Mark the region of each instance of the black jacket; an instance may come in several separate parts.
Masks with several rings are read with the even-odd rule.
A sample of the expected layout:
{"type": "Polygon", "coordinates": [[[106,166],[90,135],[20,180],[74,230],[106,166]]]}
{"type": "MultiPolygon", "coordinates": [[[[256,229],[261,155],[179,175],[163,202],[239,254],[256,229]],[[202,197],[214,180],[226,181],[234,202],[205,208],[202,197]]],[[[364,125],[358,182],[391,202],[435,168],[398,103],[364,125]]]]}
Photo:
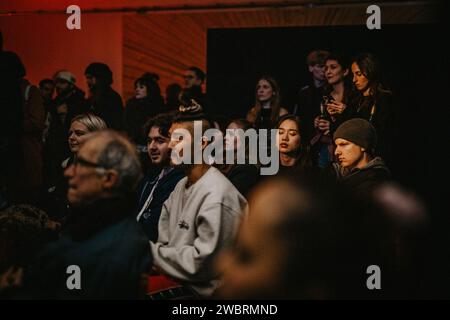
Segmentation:
{"type": "Polygon", "coordinates": [[[139,99],[133,98],[128,101],[125,110],[125,129],[129,137],[137,144],[146,145],[147,141],[146,137],[144,134],[144,126],[147,121],[151,118],[157,115],[163,111],[163,99],[156,99],[152,100],[147,98],[139,99]]]}
{"type": "Polygon", "coordinates": [[[297,103],[296,110],[293,112],[300,117],[301,124],[302,128],[303,141],[310,141],[313,136],[315,135],[314,120],[316,116],[320,115],[320,106],[324,91],[323,87],[316,88],[312,83],[302,88],[299,93],[297,103]]]}
{"type": "Polygon", "coordinates": [[[122,100],[119,94],[110,87],[108,87],[97,92],[91,97],[89,101],[92,107],[94,113],[105,121],[108,127],[108,128],[117,130],[119,131],[124,129],[123,120],[123,105],[122,100]]]}
{"type": "MultiPolygon", "coordinates": [[[[163,204],[168,198],[174,189],[176,185],[186,174],[180,169],[175,169],[171,168],[171,171],[164,176],[159,182],[153,194],[153,199],[142,215],[140,217],[139,222],[150,241],[156,242],[158,238],[158,224],[163,204]]],[[[156,175],[147,175],[141,182],[138,188],[138,205],[135,214],[135,218],[138,215],[148,198],[158,178],[160,172],[156,175]]]]}
{"type": "Polygon", "coordinates": [[[348,189],[353,191],[357,194],[364,196],[369,196],[374,189],[376,187],[382,183],[390,179],[391,175],[389,170],[382,159],[379,156],[370,161],[363,169],[354,169],[350,171],[342,167],[338,163],[333,163],[331,166],[332,173],[336,179],[347,187],[348,189]]]}
{"type": "Polygon", "coordinates": [[[53,102],[53,107],[51,110],[52,117],[55,116],[55,118],[59,120],[56,113],[56,108],[62,104],[66,104],[68,110],[65,120],[66,128],[70,127],[71,120],[76,116],[86,112],[90,110],[88,102],[85,98],[85,94],[82,90],[75,86],[71,90],[66,93],[61,94],[57,96],[53,102]]]}
{"type": "Polygon", "coordinates": [[[25,269],[24,288],[19,293],[19,298],[70,299],[137,299],[141,291],[141,277],[144,272],[148,272],[151,265],[151,257],[147,239],[131,213],[130,201],[120,197],[99,200],[85,207],[73,212],[71,221],[61,238],[57,241],[46,245],[39,253],[32,264],[25,269]],[[68,278],[72,275],[66,270],[70,266],[78,266],[81,271],[81,290],[69,290],[67,286],[68,278]]]}
{"type": "Polygon", "coordinates": [[[355,103],[355,109],[352,118],[358,117],[370,121],[375,128],[377,133],[377,145],[375,154],[377,154],[389,163],[392,158],[392,151],[391,147],[394,133],[394,114],[393,95],[388,91],[380,91],[376,98],[371,96],[369,97],[360,97],[355,103]],[[374,107],[374,112],[371,116],[372,107],[374,107]]]}
{"type": "Polygon", "coordinates": [[[230,181],[243,196],[247,198],[249,193],[252,189],[258,182],[260,178],[260,173],[259,169],[256,165],[252,164],[238,164],[232,166],[230,170],[225,174],[230,181]]]}

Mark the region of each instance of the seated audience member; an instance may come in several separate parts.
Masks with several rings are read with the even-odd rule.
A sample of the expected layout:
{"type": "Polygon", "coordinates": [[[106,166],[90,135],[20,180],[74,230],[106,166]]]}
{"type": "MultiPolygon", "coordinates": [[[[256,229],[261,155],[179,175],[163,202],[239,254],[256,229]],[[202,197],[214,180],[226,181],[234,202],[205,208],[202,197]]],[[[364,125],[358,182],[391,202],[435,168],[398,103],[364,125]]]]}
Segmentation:
{"type": "MultiPolygon", "coordinates": [[[[112,131],[103,131],[90,134],[86,141],[80,148],[74,161],[65,171],[69,187],[67,196],[72,212],[65,231],[60,239],[45,246],[25,270],[24,287],[21,293],[21,298],[82,299],[136,299],[142,289],[141,275],[150,269],[151,261],[147,238],[133,216],[135,192],[141,173],[141,168],[134,145],[121,135],[112,131]],[[73,265],[78,266],[81,271],[81,290],[70,290],[67,285],[69,275],[66,268],[73,265]]],[[[73,280],[72,284],[76,285],[77,281],[73,280]]]]}
{"type": "Polygon", "coordinates": [[[234,163],[230,164],[217,165],[217,168],[228,178],[241,194],[247,197],[250,191],[257,183],[260,177],[259,169],[257,164],[251,164],[249,160],[249,144],[242,141],[236,131],[240,129],[245,132],[251,128],[250,123],[244,119],[234,119],[229,124],[225,130],[231,130],[234,134],[225,134],[225,151],[232,150],[234,155],[234,163]],[[242,146],[242,144],[245,144],[245,164],[237,164],[238,151],[242,146]]]}
{"type": "Polygon", "coordinates": [[[170,166],[170,158],[171,150],[169,147],[170,140],[169,131],[173,117],[168,114],[162,114],[149,120],[145,127],[145,132],[147,136],[147,142],[148,154],[152,165],[160,169],[156,176],[153,174],[148,174],[139,185],[138,192],[138,209],[137,220],[142,226],[148,238],[155,243],[158,238],[158,224],[163,204],[167,199],[181,178],[185,176],[184,171],[177,167],[170,166]]]}
{"type": "Polygon", "coordinates": [[[77,157],[78,152],[83,142],[85,142],[88,135],[88,133],[106,129],[107,127],[104,121],[100,118],[91,113],[87,113],[76,116],[72,119],[69,130],[68,139],[68,144],[71,152],[71,156],[63,161],[60,165],[60,171],[59,171],[54,185],[49,187],[48,192],[46,195],[46,204],[44,204],[46,210],[51,217],[59,220],[64,218],[68,215],[67,208],[67,191],[68,187],[66,178],[63,175],[63,171],[71,165],[77,157]]]}
{"type": "Polygon", "coordinates": [[[302,136],[301,132],[300,119],[293,115],[285,115],[280,118],[277,125],[278,133],[278,145],[280,157],[280,165],[279,174],[291,174],[294,172],[301,172],[307,170],[312,170],[312,165],[307,151],[302,142],[302,136]]]}
{"type": "Polygon", "coordinates": [[[150,278],[150,289],[153,300],[159,296],[166,297],[170,296],[170,291],[161,292],[163,287],[156,289],[156,278],[161,282],[166,281],[168,289],[176,283],[181,284],[184,291],[189,290],[201,297],[210,297],[214,292],[218,284],[218,278],[211,265],[212,260],[223,248],[232,243],[237,227],[246,208],[247,203],[245,199],[220,171],[206,163],[193,164],[192,158],[193,152],[203,151],[209,143],[206,138],[193,137],[194,133],[194,125],[200,123],[202,135],[210,126],[203,113],[200,105],[193,100],[192,105],[180,107],[180,112],[175,118],[169,131],[171,138],[170,147],[175,153],[171,158],[171,162],[184,170],[186,177],[179,181],[175,188],[163,206],[159,223],[159,231],[158,240],[150,243],[154,261],[154,267],[163,277],[154,276],[150,278]],[[178,161],[190,152],[192,161],[178,161]],[[183,131],[185,136],[179,136],[183,131]]]}
{"type": "Polygon", "coordinates": [[[339,163],[332,163],[333,172],[337,179],[350,188],[359,193],[368,195],[372,191],[374,187],[385,181],[390,179],[390,172],[380,157],[375,157],[374,152],[377,141],[377,135],[374,127],[366,120],[359,118],[355,118],[345,122],[338,127],[334,134],[334,141],[336,145],[335,155],[339,163]]]}
{"type": "Polygon", "coordinates": [[[249,203],[250,212],[244,220],[238,233],[236,244],[227,251],[223,252],[216,261],[216,268],[221,275],[221,285],[217,291],[217,297],[223,299],[319,299],[376,298],[385,293],[380,290],[369,291],[366,286],[367,275],[365,271],[369,265],[376,264],[383,270],[383,276],[387,276],[385,253],[390,250],[379,250],[383,244],[378,235],[381,230],[378,215],[370,211],[370,207],[354,198],[342,188],[308,182],[295,176],[277,177],[266,181],[255,189],[250,198],[249,203]]]}

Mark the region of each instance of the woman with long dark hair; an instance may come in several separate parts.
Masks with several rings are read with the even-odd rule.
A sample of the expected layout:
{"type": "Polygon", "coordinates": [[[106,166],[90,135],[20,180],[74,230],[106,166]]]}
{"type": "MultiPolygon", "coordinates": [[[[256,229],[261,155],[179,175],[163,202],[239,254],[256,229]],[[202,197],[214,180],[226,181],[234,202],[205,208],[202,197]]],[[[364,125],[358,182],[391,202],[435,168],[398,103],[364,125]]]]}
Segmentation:
{"type": "Polygon", "coordinates": [[[135,81],[135,96],[129,100],[128,100],[125,111],[125,125],[126,131],[130,138],[139,146],[146,146],[146,139],[143,126],[149,119],[163,112],[164,101],[162,97],[160,88],[157,82],[159,78],[156,74],[146,73],[135,81]]]}
{"type": "Polygon", "coordinates": [[[278,117],[288,113],[288,111],[281,107],[281,102],[280,89],[275,79],[269,76],[263,76],[258,81],[255,92],[255,105],[248,113],[246,119],[255,127],[269,129],[274,127],[277,121],[278,117]]]}
{"type": "MultiPolygon", "coordinates": [[[[237,131],[239,129],[245,132],[253,127],[251,125],[246,119],[233,119],[228,125],[226,129],[227,132],[224,138],[224,152],[233,151],[234,158],[233,163],[218,165],[215,166],[229,179],[242,195],[247,197],[252,188],[258,183],[260,176],[258,165],[254,163],[250,163],[250,155],[249,144],[242,140],[237,131]],[[245,143],[245,164],[237,164],[238,152],[242,147],[245,143]]],[[[225,152],[224,154],[224,160],[226,160],[225,152]]]]}
{"type": "Polygon", "coordinates": [[[377,132],[378,140],[376,153],[385,159],[389,159],[391,151],[388,147],[387,141],[392,140],[393,118],[392,93],[384,86],[383,81],[382,69],[378,60],[372,53],[364,53],[355,57],[352,61],[351,70],[353,74],[353,83],[356,90],[354,117],[362,118],[368,120],[375,128],[377,132]]]}

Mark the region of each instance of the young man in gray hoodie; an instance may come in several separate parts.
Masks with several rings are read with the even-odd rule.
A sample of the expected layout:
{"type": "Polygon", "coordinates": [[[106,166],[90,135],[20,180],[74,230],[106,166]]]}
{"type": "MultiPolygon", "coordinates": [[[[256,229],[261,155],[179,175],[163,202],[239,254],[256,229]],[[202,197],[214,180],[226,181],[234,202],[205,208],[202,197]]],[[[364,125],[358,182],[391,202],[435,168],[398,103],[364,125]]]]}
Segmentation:
{"type": "MultiPolygon", "coordinates": [[[[211,267],[216,254],[233,242],[238,225],[247,208],[247,203],[245,199],[225,176],[216,169],[203,161],[197,164],[187,163],[176,164],[172,155],[171,164],[181,167],[186,172],[186,177],[180,180],[163,206],[158,227],[159,234],[157,242],[150,242],[151,249],[154,260],[154,270],[179,284],[190,289],[202,297],[211,297],[218,285],[218,276],[211,267]]],[[[194,137],[194,122],[201,123],[202,128],[201,135],[211,126],[205,118],[198,104],[193,107],[181,108],[179,115],[175,118],[169,131],[171,137],[170,148],[180,150],[179,156],[188,149],[193,153],[195,143],[201,144],[196,149],[203,151],[209,143],[203,136],[201,140],[194,137]],[[178,140],[176,133],[184,130],[190,134],[178,140]]]]}

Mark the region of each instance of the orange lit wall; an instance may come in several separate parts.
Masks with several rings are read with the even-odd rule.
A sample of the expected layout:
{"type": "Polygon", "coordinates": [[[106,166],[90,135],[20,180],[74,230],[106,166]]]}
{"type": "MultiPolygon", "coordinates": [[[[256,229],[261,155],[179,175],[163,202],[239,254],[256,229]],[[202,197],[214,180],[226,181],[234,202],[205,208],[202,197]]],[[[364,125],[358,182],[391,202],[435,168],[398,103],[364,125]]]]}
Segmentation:
{"type": "MultiPolygon", "coordinates": [[[[182,83],[183,69],[194,64],[206,70],[207,30],[213,28],[294,27],[305,26],[356,25],[365,28],[367,14],[365,6],[349,6],[347,7],[330,7],[287,9],[237,10],[164,13],[130,14],[114,13],[82,14],[81,22],[82,30],[69,31],[66,27],[67,14],[50,14],[0,15],[0,28],[4,35],[5,49],[16,51],[21,57],[28,71],[28,78],[35,83],[45,77],[51,77],[56,70],[66,68],[74,72],[78,79],[78,85],[85,91],[84,69],[90,62],[99,61],[107,63],[114,72],[114,87],[126,100],[132,96],[134,80],[146,71],[155,72],[160,75],[160,85],[163,92],[167,85],[174,82],[182,83]]],[[[435,15],[435,8],[420,5],[407,7],[396,5],[383,8],[382,21],[386,24],[412,24],[433,22],[435,15]]],[[[125,3],[130,6],[137,5],[163,5],[186,3],[181,0],[134,0],[127,2],[116,0],[108,2],[80,0],[81,9],[99,7],[117,8],[125,3]]],[[[63,9],[70,1],[40,1],[38,7],[35,1],[28,0],[12,1],[8,0],[0,4],[0,9],[34,10],[39,9],[63,9]]],[[[195,3],[215,3],[211,0],[196,0],[195,3]]]]}
{"type": "Polygon", "coordinates": [[[122,92],[122,14],[81,14],[81,30],[68,30],[65,25],[68,15],[58,14],[31,14],[28,15],[0,16],[0,26],[4,39],[4,49],[15,51],[21,58],[27,70],[27,78],[36,85],[41,79],[52,76],[55,71],[64,68],[73,72],[77,79],[77,85],[86,92],[86,87],[84,75],[84,71],[89,62],[98,61],[107,63],[113,71],[114,79],[113,87],[120,93],[122,92]]]}

